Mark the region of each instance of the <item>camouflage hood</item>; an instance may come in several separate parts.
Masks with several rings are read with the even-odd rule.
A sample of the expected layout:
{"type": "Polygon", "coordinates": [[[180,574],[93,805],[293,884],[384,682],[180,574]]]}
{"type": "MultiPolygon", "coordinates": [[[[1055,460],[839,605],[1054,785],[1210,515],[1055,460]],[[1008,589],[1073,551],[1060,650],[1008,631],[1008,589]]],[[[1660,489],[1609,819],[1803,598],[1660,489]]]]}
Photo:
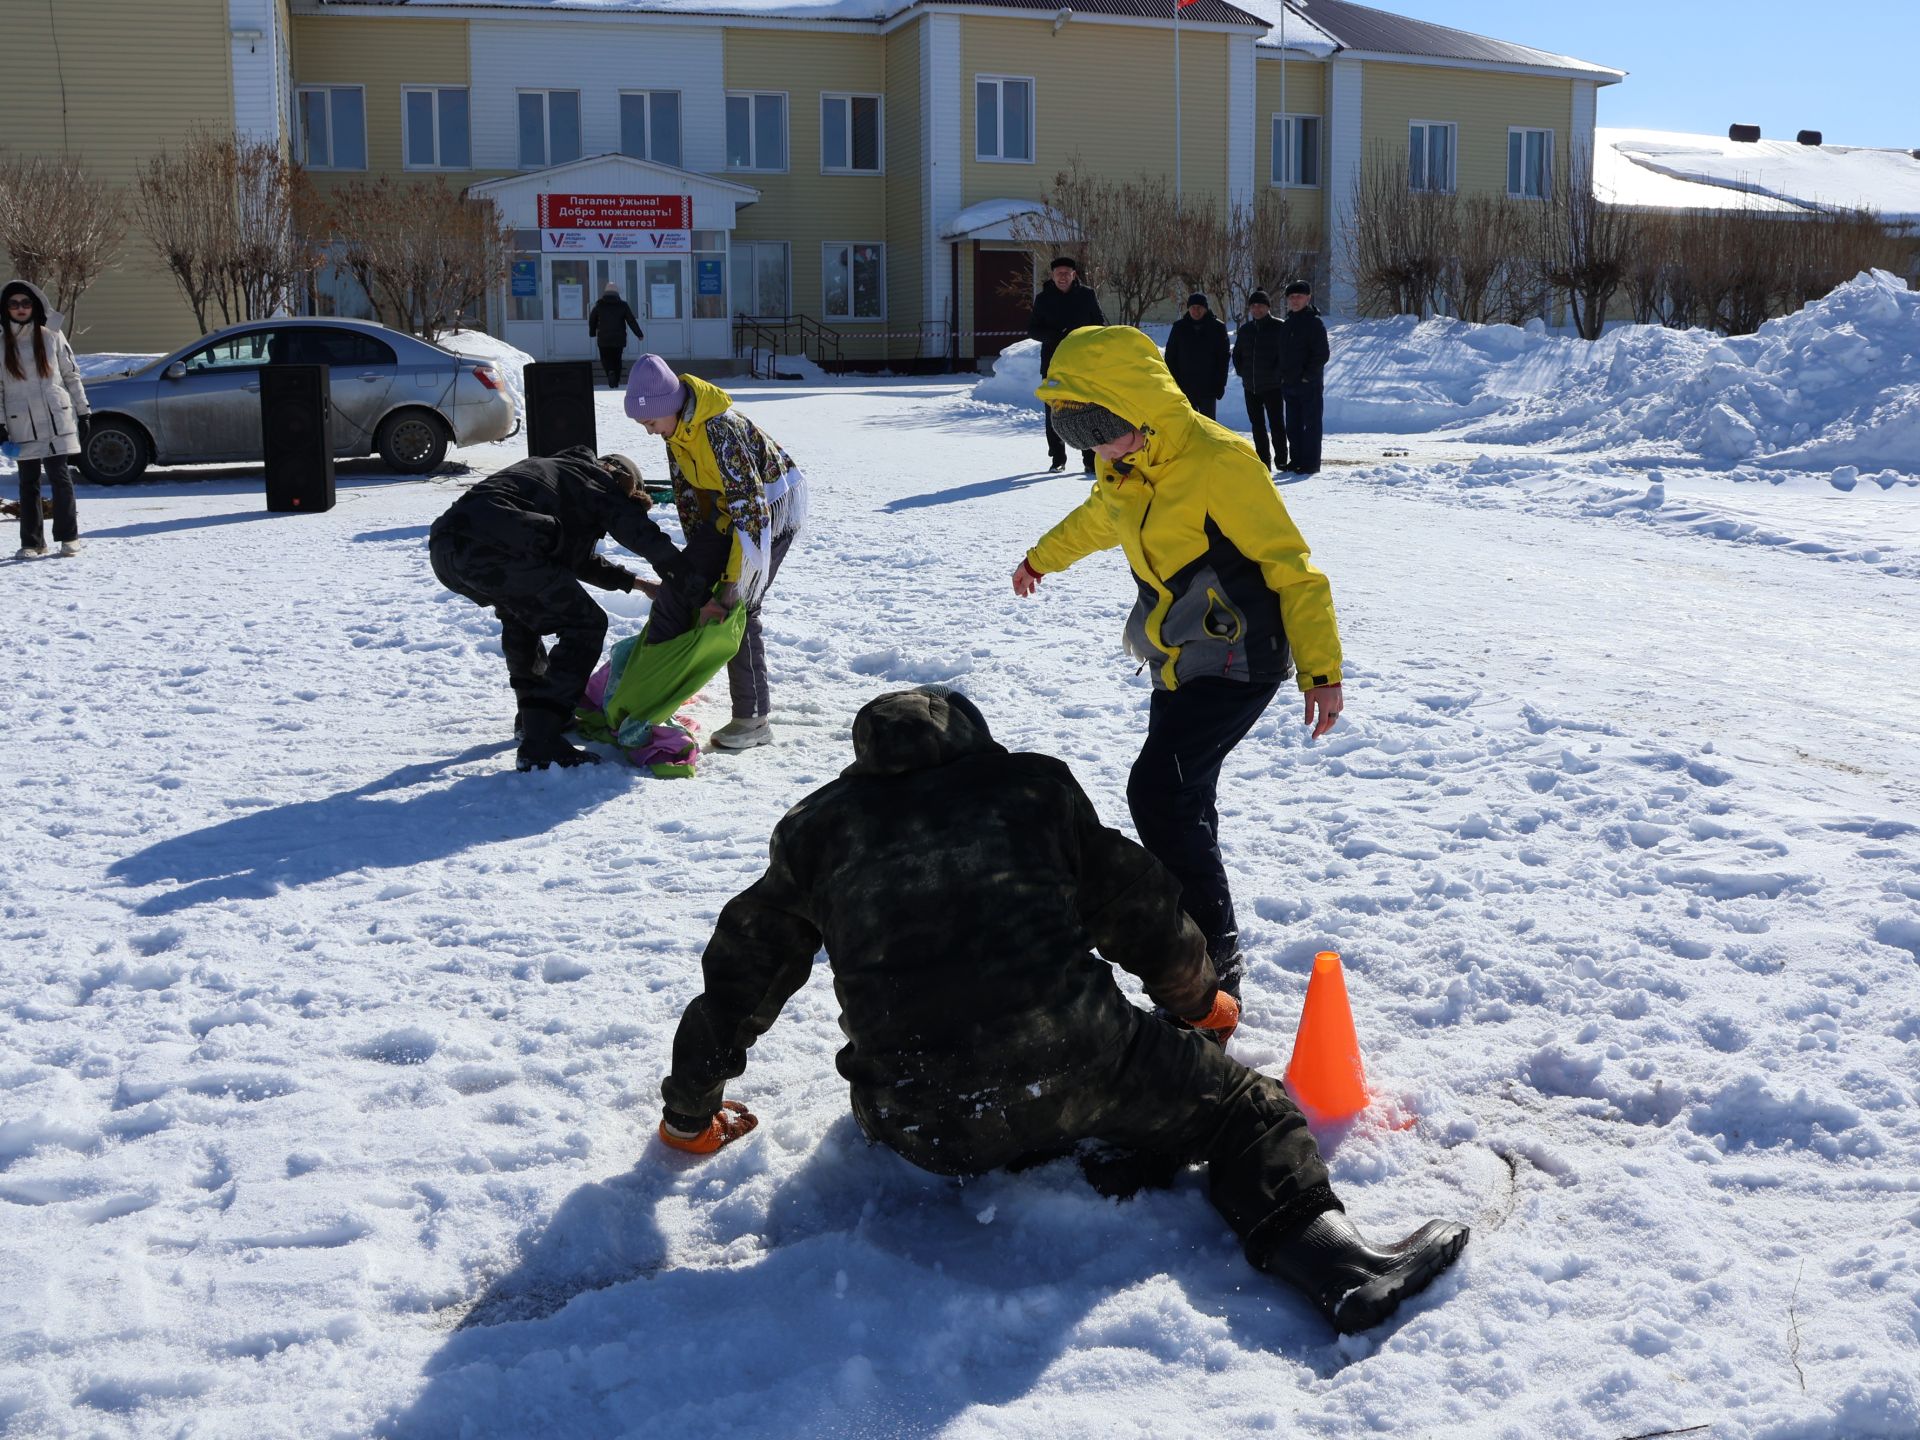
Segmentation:
{"type": "Polygon", "coordinates": [[[884,694],[867,703],[856,716],[852,730],[856,761],[842,773],[848,777],[896,775],[941,766],[968,755],[1006,753],[992,738],[984,717],[967,697],[944,686],[932,685],[884,694]]]}

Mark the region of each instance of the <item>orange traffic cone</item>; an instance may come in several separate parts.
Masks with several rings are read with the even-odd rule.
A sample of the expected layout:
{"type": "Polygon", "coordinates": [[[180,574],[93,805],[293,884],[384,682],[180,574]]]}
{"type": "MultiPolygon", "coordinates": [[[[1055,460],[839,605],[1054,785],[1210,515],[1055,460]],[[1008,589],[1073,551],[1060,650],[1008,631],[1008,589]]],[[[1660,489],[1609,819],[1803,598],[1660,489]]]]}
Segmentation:
{"type": "Polygon", "coordinates": [[[1286,1084],[1313,1124],[1322,1125],[1347,1121],[1369,1105],[1363,1066],[1338,952],[1328,951],[1316,954],[1292,1055],[1285,1077],[1286,1084]]]}

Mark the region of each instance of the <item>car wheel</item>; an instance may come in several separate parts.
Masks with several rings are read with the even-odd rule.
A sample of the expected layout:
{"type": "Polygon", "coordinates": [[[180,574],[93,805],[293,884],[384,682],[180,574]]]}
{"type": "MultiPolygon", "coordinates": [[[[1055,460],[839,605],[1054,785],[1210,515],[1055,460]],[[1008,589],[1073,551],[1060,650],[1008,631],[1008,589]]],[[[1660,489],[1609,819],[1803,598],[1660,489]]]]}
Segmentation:
{"type": "Polygon", "coordinates": [[[450,443],[447,427],[436,414],[422,410],[406,410],[395,413],[382,422],[376,436],[376,446],[383,460],[389,467],[406,474],[427,473],[438,467],[444,459],[450,443]]]}
{"type": "Polygon", "coordinates": [[[86,441],[79,456],[80,469],[87,479],[98,484],[123,484],[135,482],[143,475],[151,460],[151,446],[143,430],[135,423],[117,417],[93,418],[88,425],[86,441]]]}

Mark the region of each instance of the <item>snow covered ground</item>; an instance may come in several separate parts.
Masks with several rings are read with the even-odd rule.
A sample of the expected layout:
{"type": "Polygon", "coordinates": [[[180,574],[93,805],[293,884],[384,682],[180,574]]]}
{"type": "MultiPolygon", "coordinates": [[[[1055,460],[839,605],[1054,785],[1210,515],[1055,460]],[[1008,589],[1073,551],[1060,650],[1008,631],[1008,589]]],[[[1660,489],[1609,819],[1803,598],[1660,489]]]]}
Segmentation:
{"type": "MultiPolygon", "coordinates": [[[[1313,951],[1341,949],[1378,1105],[1324,1142],[1337,1186],[1365,1230],[1391,1236],[1434,1214],[1475,1224],[1461,1265],[1384,1329],[1341,1341],[1296,1297],[1247,1269],[1195,1177],[1123,1205],[1100,1199],[1064,1165],[957,1186],[862,1144],[831,1066],[840,1039],[824,974],[799,993],[732,1091],[764,1119],[752,1139],[702,1163],[668,1155],[650,1138],[670,1037],[717,909],[757,874],[777,815],[846,764],[851,713],[883,688],[946,679],[972,693],[1007,744],[1062,755],[1117,825],[1149,691],[1118,648],[1132,587],[1118,555],[1094,558],[1017,604],[1006,580],[1023,547],[1085,494],[1077,477],[1046,476],[1038,416],[951,382],[740,383],[738,399],[814,476],[813,524],[766,609],[779,743],[661,782],[620,768],[514,775],[506,688],[491,617],[437,587],[424,560],[425,528],[467,480],[514,457],[519,442],[456,453],[461,470],[411,482],[351,461],[329,515],[268,515],[252,472],[160,472],[136,488],[81,491],[84,555],[0,568],[14,626],[1,708],[12,754],[0,928],[0,1435],[868,1437],[1365,1435],[1617,1438],[1685,1428],[1721,1440],[1920,1434],[1920,747],[1920,459],[1729,460],[1673,439],[1692,412],[1609,437],[1551,337],[1445,336],[1422,326],[1389,342],[1343,331],[1335,398],[1376,415],[1424,366],[1499,443],[1423,422],[1332,435],[1327,470],[1283,493],[1334,582],[1350,662],[1346,718],[1316,745],[1283,700],[1234,756],[1222,786],[1223,834],[1252,962],[1239,1057],[1284,1067],[1313,951]],[[1460,342],[1515,352],[1467,376],[1460,342]],[[1487,387],[1512,389],[1521,409],[1474,405],[1487,387]]],[[[1845,413],[1912,401],[1897,343],[1845,413]]],[[[602,394],[602,440],[662,469],[664,453],[602,394]]],[[[1764,373],[1701,342],[1727,391],[1764,373]]],[[[610,595],[618,633],[646,602],[610,595]]],[[[723,686],[692,713],[724,719],[723,686]]]]}

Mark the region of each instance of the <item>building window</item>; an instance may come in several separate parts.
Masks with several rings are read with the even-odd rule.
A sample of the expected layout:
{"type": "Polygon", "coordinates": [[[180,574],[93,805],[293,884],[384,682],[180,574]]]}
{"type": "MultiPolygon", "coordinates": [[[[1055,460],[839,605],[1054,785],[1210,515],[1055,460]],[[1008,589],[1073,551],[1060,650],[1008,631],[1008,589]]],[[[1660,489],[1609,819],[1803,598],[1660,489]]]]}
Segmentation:
{"type": "Polygon", "coordinates": [[[463,170],[471,168],[471,148],[468,89],[462,88],[427,88],[403,87],[403,152],[407,169],[450,169],[463,170]]]}
{"type": "Polygon", "coordinates": [[[518,96],[519,165],[523,169],[536,169],[580,159],[582,152],[579,91],[522,90],[518,96]]]}
{"type": "Polygon", "coordinates": [[[787,169],[786,95],[774,93],[728,94],[726,98],[726,124],[727,168],[735,170],[783,171],[787,169]]]}
{"type": "Polygon", "coordinates": [[[876,174],[882,171],[881,127],[882,102],[880,96],[823,94],[821,148],[823,172],[876,174]]]}
{"type": "Polygon", "coordinates": [[[1305,115],[1275,115],[1272,119],[1272,144],[1271,181],[1274,186],[1318,187],[1320,183],[1321,157],[1321,117],[1305,115]]]}
{"type": "Polygon", "coordinates": [[[1508,195],[1513,198],[1546,199],[1551,189],[1551,168],[1555,134],[1551,130],[1511,128],[1509,132],[1508,173],[1508,195]]]}
{"type": "Polygon", "coordinates": [[[1450,123],[1413,121],[1410,126],[1409,169],[1410,190],[1452,193],[1455,187],[1456,126],[1450,123]]]}
{"type": "Polygon", "coordinates": [[[660,91],[646,92],[622,91],[620,97],[621,153],[636,158],[674,166],[681,166],[681,112],[679,92],[660,91]]]}
{"type": "Polygon", "coordinates": [[[884,246],[879,243],[830,243],[823,246],[823,306],[826,319],[846,321],[883,320],[885,315],[884,246]]]}
{"type": "Polygon", "coordinates": [[[364,170],[367,165],[363,88],[359,87],[304,87],[297,92],[297,110],[299,122],[299,155],[303,165],[314,170],[364,170]]]}
{"type": "Polygon", "coordinates": [[[1030,163],[1034,160],[1034,82],[1029,78],[976,76],[976,160],[1030,163]]]}
{"type": "Polygon", "coordinates": [[[736,242],[731,249],[733,305],[737,312],[756,317],[783,317],[792,313],[790,298],[789,248],[786,242],[736,242]]]}

